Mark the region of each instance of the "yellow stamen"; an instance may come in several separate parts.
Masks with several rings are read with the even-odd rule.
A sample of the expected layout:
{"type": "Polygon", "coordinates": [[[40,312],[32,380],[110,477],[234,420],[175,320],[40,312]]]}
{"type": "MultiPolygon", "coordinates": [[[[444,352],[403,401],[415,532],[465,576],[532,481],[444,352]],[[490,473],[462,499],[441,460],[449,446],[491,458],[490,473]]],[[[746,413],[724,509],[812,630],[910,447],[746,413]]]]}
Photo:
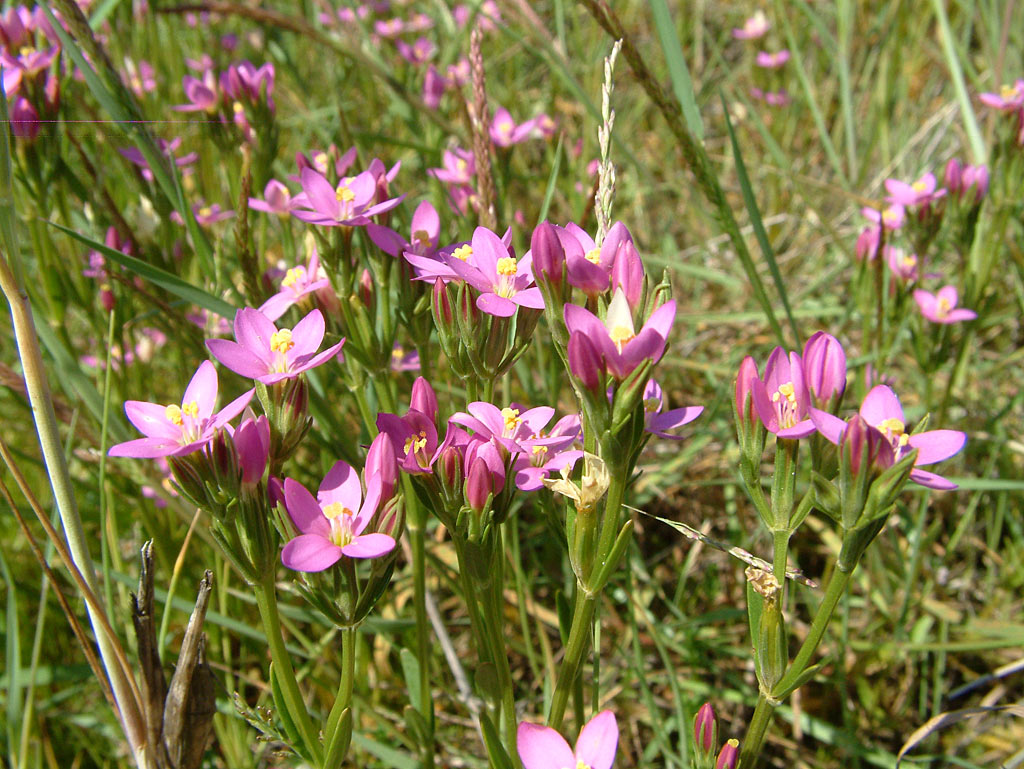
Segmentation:
{"type": "Polygon", "coordinates": [[[600,248],[594,248],[587,252],[585,255],[586,260],[597,266],[600,262],[600,248]]]}
{"type": "Polygon", "coordinates": [[[196,401],[191,401],[182,405],[181,413],[194,419],[198,417],[199,410],[196,401]]]}
{"type": "Polygon", "coordinates": [[[548,453],[548,447],[543,445],[536,445],[532,447],[532,454],[535,456],[540,456],[542,457],[548,453]]]}
{"type": "Polygon", "coordinates": [[[182,426],[183,424],[182,410],[179,406],[172,404],[165,407],[165,417],[171,422],[177,426],[182,426]]]}
{"type": "Polygon", "coordinates": [[[465,262],[473,253],[472,245],[466,244],[457,248],[452,252],[452,256],[465,262]]]}
{"type": "Polygon", "coordinates": [[[336,190],[336,200],[339,202],[346,202],[344,203],[352,202],[355,198],[355,194],[348,186],[350,180],[345,178],[339,185],[336,190]]]}
{"type": "Polygon", "coordinates": [[[244,112],[244,107],[240,102],[236,101],[232,104],[233,113],[240,114],[244,112]]]}
{"type": "Polygon", "coordinates": [[[507,433],[511,433],[518,427],[522,420],[519,417],[519,410],[510,408],[505,408],[501,410],[501,415],[504,421],[504,428],[507,433]]]}
{"type": "Polygon", "coordinates": [[[937,316],[944,319],[949,313],[951,309],[951,303],[944,297],[938,298],[938,305],[936,311],[937,316]]]}
{"type": "Polygon", "coordinates": [[[287,270],[285,277],[282,281],[282,287],[291,287],[305,279],[305,268],[298,266],[287,270]]]}
{"type": "Polygon", "coordinates": [[[904,434],[905,428],[905,424],[897,418],[888,418],[879,423],[878,427],[881,431],[889,433],[894,436],[900,436],[904,434]]]}
{"type": "Polygon", "coordinates": [[[205,206],[200,208],[198,213],[200,217],[205,218],[211,216],[213,210],[209,206],[205,206]]]}
{"type": "Polygon", "coordinates": [[[927,188],[926,184],[922,181],[918,180],[911,185],[913,190],[916,192],[924,192],[927,188]]]}
{"type": "Polygon", "coordinates": [[[404,349],[400,346],[395,346],[392,351],[392,360],[399,360],[405,355],[404,349]]]}
{"type": "Polygon", "coordinates": [[[270,348],[272,352],[278,352],[285,354],[293,348],[295,344],[292,340],[292,332],[288,329],[282,329],[271,335],[270,348]]]}
{"type": "Polygon", "coordinates": [[[1003,100],[1006,101],[1017,98],[1019,94],[1018,86],[1003,84],[1000,89],[1000,95],[1003,100]]]}
{"type": "Polygon", "coordinates": [[[426,432],[422,431],[416,436],[411,436],[405,441],[404,450],[407,456],[408,454],[421,452],[426,446],[427,440],[426,432]]]}
{"type": "Polygon", "coordinates": [[[424,230],[416,230],[412,236],[412,241],[413,245],[424,246],[424,247],[429,246],[431,240],[429,234],[424,230]]]}
{"type": "Polygon", "coordinates": [[[497,262],[496,268],[499,275],[510,276],[515,276],[517,272],[517,260],[513,257],[501,257],[497,262]]]}
{"type": "Polygon", "coordinates": [[[460,172],[465,172],[468,166],[466,161],[460,158],[456,162],[456,169],[460,172]]]}
{"type": "Polygon", "coordinates": [[[344,506],[339,502],[332,502],[327,505],[322,507],[322,511],[327,518],[332,519],[342,515],[350,517],[354,516],[354,512],[350,509],[344,506]]]}
{"type": "Polygon", "coordinates": [[[313,156],[313,161],[316,166],[321,167],[326,167],[328,160],[328,155],[324,152],[320,152],[313,156]]]}

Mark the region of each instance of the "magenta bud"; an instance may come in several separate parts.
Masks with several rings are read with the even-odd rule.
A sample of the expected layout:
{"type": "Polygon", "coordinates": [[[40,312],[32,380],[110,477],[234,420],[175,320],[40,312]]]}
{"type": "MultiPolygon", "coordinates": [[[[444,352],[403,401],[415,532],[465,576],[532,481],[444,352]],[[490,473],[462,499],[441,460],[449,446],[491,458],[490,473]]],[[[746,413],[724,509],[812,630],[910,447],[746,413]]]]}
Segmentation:
{"type": "Polygon", "coordinates": [[[728,740],[722,747],[715,765],[715,769],[735,769],[739,756],[739,741],[733,738],[728,740]]]}
{"type": "Polygon", "coordinates": [[[450,328],[454,322],[454,315],[452,307],[451,299],[446,289],[444,281],[440,278],[437,278],[432,289],[432,307],[435,320],[439,326],[450,328]]]}
{"type": "Polygon", "coordinates": [[[531,237],[531,249],[533,272],[536,278],[548,281],[556,289],[560,286],[564,278],[566,257],[565,252],[554,226],[546,221],[536,227],[531,237]]]}
{"type": "Polygon", "coordinates": [[[462,451],[458,448],[454,446],[449,446],[442,450],[438,462],[439,471],[442,481],[446,488],[451,489],[457,489],[462,485],[463,479],[463,460],[462,451]]]}
{"type": "Polygon", "coordinates": [[[569,338],[567,350],[570,371],[583,385],[589,392],[600,392],[602,385],[602,381],[606,372],[604,362],[594,343],[581,331],[573,331],[569,338]]]}
{"type": "Polygon", "coordinates": [[[269,502],[273,509],[279,505],[285,506],[285,499],[283,481],[279,478],[272,476],[268,479],[267,489],[269,502]]]}
{"type": "Polygon", "coordinates": [[[964,169],[962,182],[964,193],[975,187],[975,203],[979,202],[986,196],[989,186],[989,172],[986,165],[979,165],[975,166],[968,166],[964,169]]]}
{"type": "Polygon", "coordinates": [[[472,509],[478,513],[482,513],[488,501],[489,496],[494,493],[494,479],[490,469],[482,458],[477,458],[469,468],[465,483],[465,498],[472,509]]]}
{"type": "Polygon", "coordinates": [[[438,402],[434,391],[428,381],[420,375],[414,382],[412,389],[410,405],[410,409],[417,411],[425,415],[436,424],[438,412],[438,402]]]}
{"type": "Polygon", "coordinates": [[[372,277],[368,269],[364,269],[360,277],[359,284],[359,295],[365,307],[371,307],[374,296],[374,289],[372,277]]]}
{"type": "Polygon", "coordinates": [[[262,415],[256,419],[249,418],[244,420],[234,433],[233,438],[242,472],[242,483],[256,485],[262,478],[268,461],[270,448],[270,425],[267,417],[262,415]]]}
{"type": "Polygon", "coordinates": [[[735,384],[735,407],[737,416],[740,422],[745,424],[753,419],[753,407],[752,389],[759,380],[757,365],[752,356],[746,356],[741,363],[735,384]]]}
{"type": "Polygon", "coordinates": [[[962,167],[960,162],[956,158],[952,158],[946,163],[944,174],[944,183],[950,194],[959,197],[963,190],[962,181],[962,167]]]}
{"type": "Polygon", "coordinates": [[[864,228],[858,237],[855,248],[855,254],[858,260],[863,261],[871,261],[876,257],[879,249],[879,244],[881,229],[877,226],[872,225],[864,228]]]}
{"type": "Polygon", "coordinates": [[[698,711],[694,721],[694,732],[695,742],[699,750],[706,754],[710,754],[714,751],[715,745],[715,736],[716,724],[714,712],[711,704],[708,702],[703,704],[698,711]]]}
{"type": "Polygon", "coordinates": [[[399,471],[394,445],[389,435],[381,431],[373,440],[368,450],[364,472],[364,476],[368,479],[375,476],[380,480],[381,488],[381,499],[386,500],[393,498],[397,484],[399,471]]]}
{"type": "Polygon", "coordinates": [[[623,239],[615,252],[611,274],[611,289],[613,293],[618,288],[622,288],[631,310],[635,310],[642,296],[645,275],[642,261],[631,239],[623,239]]]}
{"type": "Polygon", "coordinates": [[[891,443],[880,431],[870,425],[858,414],[850,419],[840,442],[839,451],[841,459],[849,469],[852,476],[857,476],[864,470],[871,472],[879,472],[892,466],[896,460],[891,443]]]}
{"type": "Polygon", "coordinates": [[[824,404],[843,394],[846,384],[846,359],[844,349],[837,339],[829,334],[819,330],[805,344],[802,361],[804,381],[816,403],[824,404]]]}

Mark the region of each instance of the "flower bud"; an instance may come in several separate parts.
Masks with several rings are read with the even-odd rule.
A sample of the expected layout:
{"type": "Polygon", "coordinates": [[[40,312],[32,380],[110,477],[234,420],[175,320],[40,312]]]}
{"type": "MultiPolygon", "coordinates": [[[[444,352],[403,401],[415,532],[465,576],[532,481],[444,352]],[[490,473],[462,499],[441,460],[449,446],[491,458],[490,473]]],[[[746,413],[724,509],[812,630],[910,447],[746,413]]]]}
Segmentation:
{"type": "Polygon", "coordinates": [[[398,477],[398,465],[393,442],[388,434],[381,431],[373,440],[368,450],[364,471],[364,476],[368,479],[372,477],[377,477],[381,485],[381,500],[390,500],[394,495],[398,477]]]}
{"type": "Polygon", "coordinates": [[[465,497],[468,504],[476,513],[481,514],[487,506],[490,499],[495,492],[493,475],[485,462],[481,459],[477,459],[469,467],[465,483],[465,497]]]}
{"type": "Polygon", "coordinates": [[[710,703],[706,702],[699,709],[694,720],[694,737],[697,750],[706,756],[711,754],[715,751],[717,726],[714,712],[710,703]]]}
{"type": "Polygon", "coordinates": [[[438,413],[438,404],[435,392],[427,380],[421,376],[414,381],[412,389],[410,405],[410,409],[417,411],[425,415],[436,424],[438,413]]]}
{"type": "Polygon", "coordinates": [[[959,197],[963,191],[962,180],[962,167],[960,162],[955,158],[950,158],[945,167],[944,176],[944,183],[950,195],[959,197]]]}
{"type": "Polygon", "coordinates": [[[606,371],[604,361],[591,339],[580,331],[574,331],[570,336],[567,348],[567,353],[570,371],[580,382],[584,388],[592,393],[600,392],[606,371]]]}
{"type": "Polygon", "coordinates": [[[220,490],[230,497],[237,496],[239,482],[242,476],[239,464],[239,457],[232,439],[224,428],[217,430],[208,448],[210,464],[214,476],[212,480],[220,490]]]}
{"type": "Polygon", "coordinates": [[[639,255],[631,239],[623,239],[616,251],[612,265],[611,278],[611,289],[613,293],[616,289],[621,288],[625,295],[630,309],[635,310],[642,296],[645,276],[643,265],[639,255]]]}
{"type": "Polygon", "coordinates": [[[364,269],[360,276],[358,294],[365,308],[372,308],[374,299],[374,286],[373,279],[368,269],[364,269]]]}
{"type": "Polygon", "coordinates": [[[962,181],[963,192],[968,192],[973,186],[975,190],[975,203],[980,203],[987,193],[989,186],[989,172],[986,165],[979,165],[975,166],[968,166],[964,169],[962,181]]]}
{"type": "Polygon", "coordinates": [[[864,228],[858,237],[855,248],[855,253],[858,260],[863,261],[871,261],[875,259],[879,250],[881,231],[880,227],[872,225],[864,228]]]}
{"type": "Polygon", "coordinates": [[[846,385],[846,358],[842,345],[832,336],[822,331],[818,331],[805,344],[802,361],[804,381],[816,405],[823,408],[842,397],[846,385]]]}
{"type": "Polygon", "coordinates": [[[714,769],[735,769],[739,758],[739,741],[733,738],[727,741],[720,752],[714,769]]]}
{"type": "Polygon", "coordinates": [[[557,292],[563,282],[565,273],[565,252],[554,226],[546,221],[536,227],[531,237],[531,251],[534,277],[539,282],[547,282],[551,287],[552,291],[557,292]]]}
{"type": "Polygon", "coordinates": [[[249,418],[244,420],[234,433],[233,439],[242,473],[242,484],[257,485],[262,478],[269,458],[270,442],[270,426],[266,416],[262,415],[256,419],[249,418]]]}

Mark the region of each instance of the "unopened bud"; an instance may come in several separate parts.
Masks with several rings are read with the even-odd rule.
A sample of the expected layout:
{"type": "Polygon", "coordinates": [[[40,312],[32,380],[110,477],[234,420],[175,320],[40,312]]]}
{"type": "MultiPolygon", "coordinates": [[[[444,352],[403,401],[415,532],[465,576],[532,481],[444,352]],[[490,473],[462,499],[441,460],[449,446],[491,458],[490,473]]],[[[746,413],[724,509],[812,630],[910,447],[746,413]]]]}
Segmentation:
{"type": "Polygon", "coordinates": [[[717,725],[712,705],[708,702],[703,704],[698,711],[694,720],[694,736],[697,749],[706,755],[713,754],[716,743],[716,733],[717,725]]]}
{"type": "Polygon", "coordinates": [[[714,769],[735,769],[739,756],[739,741],[733,738],[727,741],[720,752],[714,769]]]}

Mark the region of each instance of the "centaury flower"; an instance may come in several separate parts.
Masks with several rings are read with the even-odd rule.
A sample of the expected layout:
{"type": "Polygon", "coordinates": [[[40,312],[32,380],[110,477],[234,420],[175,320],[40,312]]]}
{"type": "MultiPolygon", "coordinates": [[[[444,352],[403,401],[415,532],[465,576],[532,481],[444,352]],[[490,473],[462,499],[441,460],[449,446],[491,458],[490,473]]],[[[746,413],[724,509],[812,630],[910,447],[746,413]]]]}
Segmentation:
{"type": "Polygon", "coordinates": [[[608,709],[594,716],[581,730],[574,749],[570,748],[567,742],[558,732],[548,727],[524,722],[519,725],[517,732],[517,751],[525,769],[611,769],[616,755],[619,732],[614,714],[608,709]]]}
{"type": "Polygon", "coordinates": [[[950,324],[962,321],[971,320],[977,318],[977,313],[969,309],[956,307],[958,300],[958,292],[954,286],[948,285],[943,287],[935,294],[929,292],[922,289],[915,290],[913,296],[923,316],[931,322],[942,324],[950,324]]]}
{"type": "Polygon", "coordinates": [[[130,400],[125,403],[125,412],[130,422],[147,437],[124,442],[111,447],[108,455],[118,457],[151,458],[186,455],[195,451],[210,442],[216,430],[241,413],[254,394],[254,390],[250,390],[230,403],[218,413],[214,414],[218,385],[216,369],[211,361],[204,361],[195,373],[185,391],[180,406],[176,404],[166,405],[130,400]]]}
{"type": "Polygon", "coordinates": [[[212,355],[234,372],[269,385],[288,378],[293,378],[334,358],[344,343],[345,339],[321,352],[317,352],[325,333],[325,324],[322,313],[315,309],[291,329],[279,328],[260,311],[252,308],[243,308],[237,312],[234,323],[235,341],[210,338],[206,343],[212,355]]]}

